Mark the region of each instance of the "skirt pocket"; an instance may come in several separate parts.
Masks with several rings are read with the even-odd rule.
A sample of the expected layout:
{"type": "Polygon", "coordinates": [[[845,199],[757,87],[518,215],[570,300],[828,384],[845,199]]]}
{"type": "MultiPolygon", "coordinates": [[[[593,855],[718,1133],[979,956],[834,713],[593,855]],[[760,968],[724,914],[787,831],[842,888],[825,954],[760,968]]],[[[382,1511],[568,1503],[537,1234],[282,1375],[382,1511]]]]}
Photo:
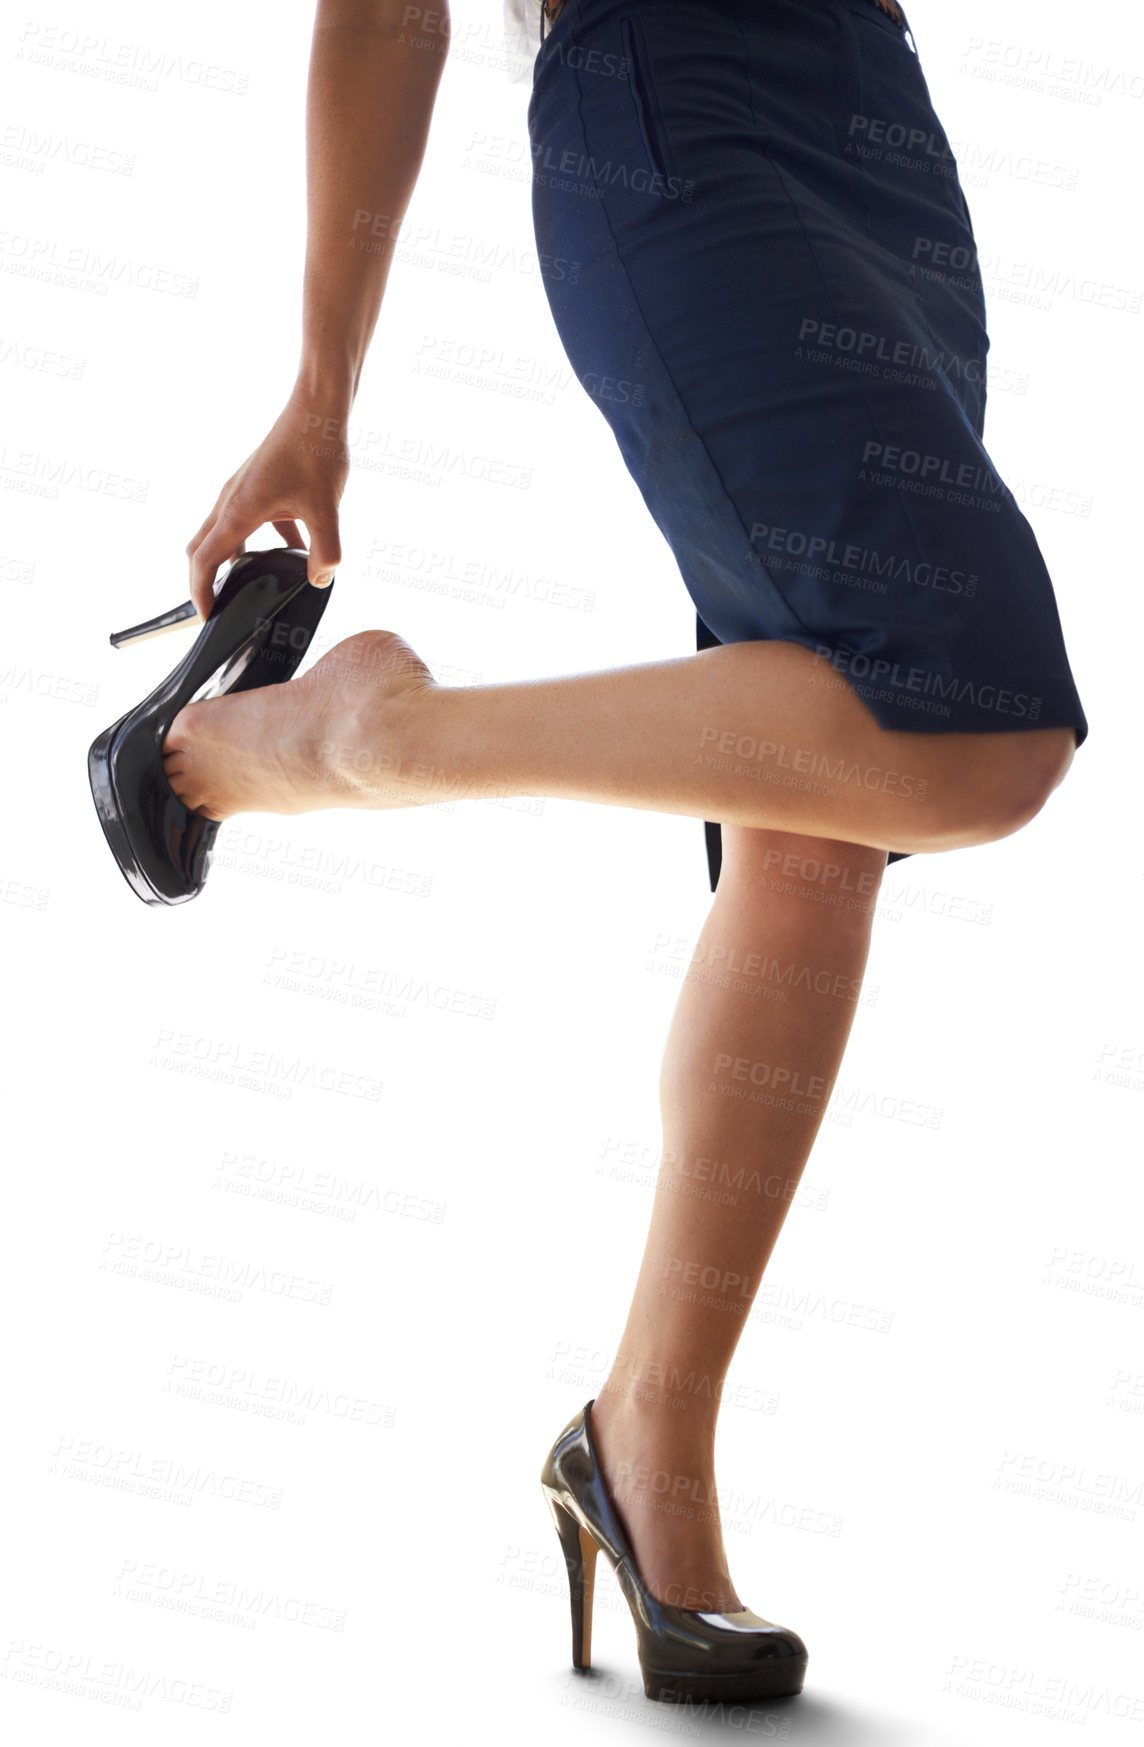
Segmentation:
{"type": "Polygon", "coordinates": [[[621,42],[627,63],[628,85],[637,125],[649,167],[666,181],[677,174],[667,140],[663,117],[658,98],[642,18],[629,12],[620,19],[621,42]]]}

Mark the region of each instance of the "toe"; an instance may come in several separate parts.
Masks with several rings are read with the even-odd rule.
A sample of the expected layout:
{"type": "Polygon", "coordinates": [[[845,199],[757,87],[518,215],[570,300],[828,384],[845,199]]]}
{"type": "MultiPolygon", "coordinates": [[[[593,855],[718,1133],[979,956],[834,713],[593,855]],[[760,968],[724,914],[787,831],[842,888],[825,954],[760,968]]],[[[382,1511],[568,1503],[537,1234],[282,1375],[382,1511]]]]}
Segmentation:
{"type": "Polygon", "coordinates": [[[165,757],[169,754],[187,750],[191,743],[197,706],[193,701],[182,708],[176,715],[170,725],[162,743],[162,751],[165,757]]]}

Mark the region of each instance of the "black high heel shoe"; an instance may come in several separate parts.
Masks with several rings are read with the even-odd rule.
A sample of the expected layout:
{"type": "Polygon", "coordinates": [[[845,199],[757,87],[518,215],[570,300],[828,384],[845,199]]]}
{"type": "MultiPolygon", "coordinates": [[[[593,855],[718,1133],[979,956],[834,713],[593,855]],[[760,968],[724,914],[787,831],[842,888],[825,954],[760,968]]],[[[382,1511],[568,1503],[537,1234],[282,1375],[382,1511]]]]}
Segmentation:
{"type": "MultiPolygon", "coordinates": [[[[220,824],[188,809],[173,791],[165,775],[162,743],[175,716],[189,702],[288,681],[297,670],[326,607],[334,583],[320,589],[308,583],[306,551],[286,547],[241,554],[228,571],[196,641],[184,660],[151,694],[98,737],[89,750],[88,769],[93,798],[105,837],[127,882],[145,903],[174,905],[197,896],[205,882],[220,824]]],[[[173,629],[197,615],[190,601],[110,637],[118,648],[173,629]]]]}
{"type": "Polygon", "coordinates": [[[646,1697],[667,1702],[710,1699],[734,1701],[795,1695],[802,1691],[808,1659],[806,1647],[794,1631],[772,1624],[748,1609],[724,1613],[681,1609],[654,1599],[645,1587],[602,1471],[590,1429],[591,1400],[560,1434],[541,1468],[541,1485],[558,1533],[568,1570],[571,1596],[573,1667],[584,1670],[590,1666],[592,1608],[596,1559],[601,1547],[613,1565],[636,1626],[646,1697]]]}

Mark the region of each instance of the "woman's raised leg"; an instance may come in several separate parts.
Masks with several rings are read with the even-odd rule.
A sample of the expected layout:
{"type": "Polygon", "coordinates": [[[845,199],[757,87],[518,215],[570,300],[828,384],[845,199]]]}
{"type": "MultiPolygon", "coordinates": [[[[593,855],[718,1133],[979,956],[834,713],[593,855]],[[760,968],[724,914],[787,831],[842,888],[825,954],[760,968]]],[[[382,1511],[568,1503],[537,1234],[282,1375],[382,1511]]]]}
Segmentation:
{"type": "Polygon", "coordinates": [[[251,810],[290,814],[327,807],[393,808],[463,798],[527,793],[676,813],[733,824],[835,838],[886,850],[933,851],[985,842],[1014,832],[1033,817],[1065,774],[1075,750],[1075,730],[1063,727],[987,733],[924,733],[884,729],[830,663],[790,641],[751,641],[708,649],[677,659],[542,680],[470,687],[440,687],[409,645],[393,632],[367,630],[340,643],[291,684],[191,703],[175,718],[164,743],[168,778],[182,801],[216,819],[251,810]]]}

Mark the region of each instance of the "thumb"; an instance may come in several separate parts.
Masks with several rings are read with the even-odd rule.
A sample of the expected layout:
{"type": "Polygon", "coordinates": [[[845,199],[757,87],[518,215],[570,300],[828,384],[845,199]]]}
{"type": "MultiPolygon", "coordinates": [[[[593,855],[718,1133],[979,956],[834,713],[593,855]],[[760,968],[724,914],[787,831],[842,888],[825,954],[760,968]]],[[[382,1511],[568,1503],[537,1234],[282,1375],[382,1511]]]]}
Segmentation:
{"type": "Polygon", "coordinates": [[[341,560],[341,552],[338,525],[335,518],[328,522],[317,524],[309,530],[311,535],[308,557],[308,580],[313,586],[326,587],[332,582],[334,573],[341,560]]]}

